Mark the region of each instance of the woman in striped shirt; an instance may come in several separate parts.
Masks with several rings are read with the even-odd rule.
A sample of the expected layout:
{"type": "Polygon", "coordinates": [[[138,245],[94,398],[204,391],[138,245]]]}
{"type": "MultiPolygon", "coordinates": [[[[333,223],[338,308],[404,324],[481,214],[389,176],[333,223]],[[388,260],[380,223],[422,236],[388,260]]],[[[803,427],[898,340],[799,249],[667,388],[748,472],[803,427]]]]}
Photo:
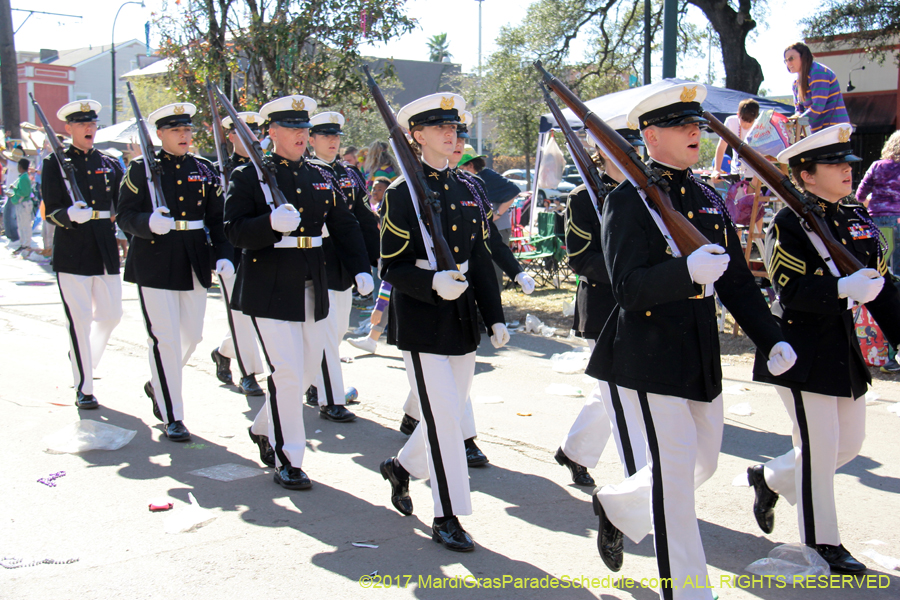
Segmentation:
{"type": "Polygon", "coordinates": [[[808,117],[812,134],[831,125],[850,122],[837,78],[833,71],[824,65],[814,61],[814,57],[809,47],[799,42],[788,47],[784,53],[784,62],[789,72],[799,75],[793,84],[794,105],[798,117],[808,117]]]}

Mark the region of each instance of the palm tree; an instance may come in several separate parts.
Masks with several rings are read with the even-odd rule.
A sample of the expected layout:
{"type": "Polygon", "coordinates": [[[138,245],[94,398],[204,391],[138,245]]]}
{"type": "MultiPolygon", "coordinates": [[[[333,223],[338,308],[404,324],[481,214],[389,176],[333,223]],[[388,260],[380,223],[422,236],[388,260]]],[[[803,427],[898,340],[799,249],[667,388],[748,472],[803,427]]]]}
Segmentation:
{"type": "Polygon", "coordinates": [[[427,42],[429,53],[429,60],[433,62],[448,62],[452,57],[448,48],[447,33],[440,33],[432,36],[427,42]]]}

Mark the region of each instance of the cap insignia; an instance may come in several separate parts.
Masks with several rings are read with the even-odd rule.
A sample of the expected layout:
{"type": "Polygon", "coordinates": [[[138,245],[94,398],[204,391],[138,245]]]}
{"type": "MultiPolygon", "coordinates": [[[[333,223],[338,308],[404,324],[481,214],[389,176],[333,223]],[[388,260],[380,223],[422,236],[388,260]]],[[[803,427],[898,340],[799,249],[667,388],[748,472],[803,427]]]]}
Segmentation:
{"type": "Polygon", "coordinates": [[[690,88],[686,87],[682,91],[680,98],[681,102],[692,102],[696,98],[697,92],[697,86],[695,86],[690,88]]]}
{"type": "Polygon", "coordinates": [[[330,122],[335,124],[339,123],[339,119],[338,119],[337,115],[331,115],[330,118],[330,122]]]}
{"type": "Polygon", "coordinates": [[[256,124],[256,119],[255,115],[248,115],[245,120],[246,123],[256,124]]]}
{"type": "Polygon", "coordinates": [[[89,103],[81,103],[80,106],[80,111],[83,112],[90,112],[91,108],[89,103]]]}
{"type": "Polygon", "coordinates": [[[629,121],[627,123],[627,127],[630,129],[634,130],[638,130],[639,128],[639,126],[629,121]]]}
{"type": "Polygon", "coordinates": [[[185,112],[185,107],[182,105],[176,105],[173,109],[173,113],[177,115],[184,114],[185,112]]]}
{"type": "Polygon", "coordinates": [[[849,142],[850,137],[851,133],[851,128],[840,128],[838,133],[839,143],[845,143],[849,142]]]}
{"type": "Polygon", "coordinates": [[[442,97],[440,104],[441,110],[449,110],[453,108],[455,102],[453,97],[442,97]]]}
{"type": "Polygon", "coordinates": [[[300,100],[296,99],[293,99],[291,105],[293,110],[300,111],[304,110],[305,106],[305,102],[301,99],[300,100]]]}

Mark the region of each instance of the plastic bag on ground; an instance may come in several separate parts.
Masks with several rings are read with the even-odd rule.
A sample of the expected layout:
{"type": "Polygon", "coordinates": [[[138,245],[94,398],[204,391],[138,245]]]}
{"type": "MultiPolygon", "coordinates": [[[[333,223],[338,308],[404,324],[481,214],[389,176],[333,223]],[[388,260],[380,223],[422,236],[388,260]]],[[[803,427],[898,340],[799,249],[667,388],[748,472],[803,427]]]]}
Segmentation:
{"type": "Polygon", "coordinates": [[[539,333],[543,327],[542,321],[536,317],[532,315],[528,314],[525,320],[525,333],[539,333]]]}
{"type": "Polygon", "coordinates": [[[167,516],[164,526],[165,532],[171,534],[184,533],[194,531],[212,522],[217,517],[212,512],[199,506],[193,494],[189,492],[190,505],[184,508],[177,508],[167,516]]]}
{"type": "Polygon", "coordinates": [[[768,576],[800,576],[804,578],[808,577],[829,576],[830,569],[826,561],[814,550],[804,544],[793,543],[779,546],[770,551],[767,558],[756,561],[747,566],[745,570],[755,575],[768,576]]]}
{"type": "Polygon", "coordinates": [[[48,453],[78,453],[93,450],[116,450],[122,448],[134,438],[136,431],[122,428],[112,425],[88,419],[84,419],[71,424],[56,432],[47,436],[42,440],[48,453]]]}
{"type": "Polygon", "coordinates": [[[900,561],[896,558],[881,554],[873,549],[868,549],[862,552],[863,555],[868,557],[884,568],[891,570],[900,570],[900,561]]]}
{"type": "Polygon", "coordinates": [[[567,374],[584,372],[590,357],[590,352],[589,348],[582,348],[584,349],[551,355],[551,362],[553,370],[560,373],[567,373],[567,374]]]}
{"type": "Polygon", "coordinates": [[[551,384],[545,389],[545,393],[550,395],[569,396],[578,397],[583,395],[583,391],[568,384],[562,384],[554,383],[556,384],[551,384]]]}
{"type": "Polygon", "coordinates": [[[562,312],[564,317],[569,317],[574,316],[576,307],[576,301],[574,297],[571,301],[562,300],[563,307],[562,312]]]}

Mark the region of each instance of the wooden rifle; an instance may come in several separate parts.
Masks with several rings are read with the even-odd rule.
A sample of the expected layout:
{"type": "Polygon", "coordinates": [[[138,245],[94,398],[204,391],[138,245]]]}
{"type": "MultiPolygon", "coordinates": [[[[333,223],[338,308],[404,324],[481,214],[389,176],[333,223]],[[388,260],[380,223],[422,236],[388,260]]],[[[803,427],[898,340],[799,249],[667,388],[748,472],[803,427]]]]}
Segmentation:
{"type": "Polygon", "coordinates": [[[141,114],[139,107],[129,82],[126,82],[127,91],[131,106],[135,117],[139,135],[139,140],[148,183],[151,202],[154,209],[167,206],[163,191],[161,179],[162,168],[156,156],[147,125],[141,114]]]}
{"type": "Polygon", "coordinates": [[[802,218],[809,230],[819,236],[841,275],[849,275],[863,268],[863,264],[835,239],[824,219],[824,211],[795,186],[786,175],[778,169],[758,151],[743,141],[707,110],[703,115],[709,122],[709,127],[726,142],[772,191],[802,218]]]}
{"type": "Polygon", "coordinates": [[[443,271],[458,269],[445,239],[439,218],[440,206],[438,194],[431,190],[427,183],[421,161],[411,147],[391,108],[371,74],[367,66],[362,66],[367,78],[369,90],[388,129],[390,141],[408,185],[413,201],[418,203],[419,212],[431,235],[434,246],[434,252],[438,270],[443,271]]]}
{"type": "Polygon", "coordinates": [[[206,79],[206,85],[212,123],[212,127],[217,157],[217,163],[219,168],[221,185],[223,190],[227,190],[228,186],[230,173],[233,167],[227,149],[222,119],[218,111],[213,85],[209,79],[206,79]]]}
{"type": "Polygon", "coordinates": [[[654,203],[680,254],[685,257],[710,241],[692,225],[688,219],[674,208],[667,192],[668,185],[664,180],[641,161],[631,144],[589,109],[570,89],[544,69],[540,61],[535,61],[534,66],[541,74],[546,85],[555,92],[585,125],[587,130],[598,144],[639,192],[654,203]]]}
{"type": "Polygon", "coordinates": [[[62,145],[39,104],[34,99],[33,94],[29,93],[32,102],[36,113],[41,122],[48,140],[60,166],[66,188],[74,205],[80,202],[85,207],[89,207],[80,189],[77,184],[74,165],[69,157],[65,153],[65,149],[62,145]]]}

